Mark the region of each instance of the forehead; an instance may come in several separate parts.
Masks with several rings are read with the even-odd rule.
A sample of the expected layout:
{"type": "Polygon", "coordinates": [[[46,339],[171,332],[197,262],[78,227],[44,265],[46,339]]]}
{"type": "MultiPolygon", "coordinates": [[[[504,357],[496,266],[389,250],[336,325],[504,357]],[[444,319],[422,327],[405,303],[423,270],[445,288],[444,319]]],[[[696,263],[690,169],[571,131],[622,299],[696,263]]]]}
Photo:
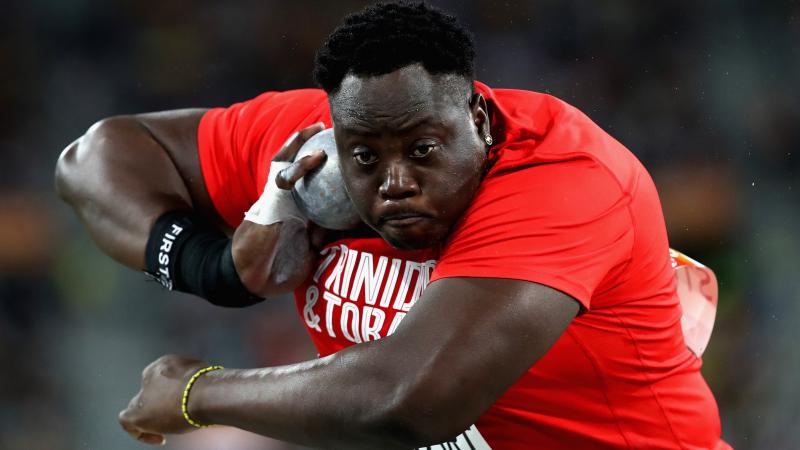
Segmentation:
{"type": "Polygon", "coordinates": [[[468,82],[462,77],[457,75],[431,75],[419,65],[412,65],[384,75],[359,77],[351,74],[344,79],[339,90],[330,98],[331,112],[336,127],[350,129],[387,127],[392,128],[402,128],[406,125],[415,121],[442,122],[454,114],[467,109],[470,91],[468,82]]]}

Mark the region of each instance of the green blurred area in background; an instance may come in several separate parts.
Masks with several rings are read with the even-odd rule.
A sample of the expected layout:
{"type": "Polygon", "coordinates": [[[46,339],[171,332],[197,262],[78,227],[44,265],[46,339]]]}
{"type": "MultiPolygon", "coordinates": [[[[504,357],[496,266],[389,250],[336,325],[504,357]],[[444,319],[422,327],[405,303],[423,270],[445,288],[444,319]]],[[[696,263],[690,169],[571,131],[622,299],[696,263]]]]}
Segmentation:
{"type": "MultiPolygon", "coordinates": [[[[70,210],[56,199],[52,187],[53,167],[60,150],[97,120],[111,115],[187,107],[223,106],[264,92],[310,86],[314,51],[343,15],[367,3],[362,1],[162,1],[37,0],[4,4],[0,16],[0,335],[0,449],[142,449],[116,424],[116,413],[137,389],[140,370],[164,352],[194,355],[232,366],[277,365],[316,356],[289,299],[277,299],[246,310],[221,310],[188,295],[170,294],[99,252],[70,210]]],[[[800,165],[800,2],[688,1],[658,2],[486,1],[433,1],[456,15],[476,34],[478,79],[494,87],[514,87],[551,93],[577,106],[634,152],[653,174],[663,202],[672,246],[715,269],[720,285],[719,312],[703,371],[719,402],[725,439],[738,449],[794,449],[800,436],[800,348],[796,345],[800,320],[800,204],[796,182],[800,165]]],[[[296,447],[221,427],[172,439],[167,449],[292,449],[296,447]]]]}

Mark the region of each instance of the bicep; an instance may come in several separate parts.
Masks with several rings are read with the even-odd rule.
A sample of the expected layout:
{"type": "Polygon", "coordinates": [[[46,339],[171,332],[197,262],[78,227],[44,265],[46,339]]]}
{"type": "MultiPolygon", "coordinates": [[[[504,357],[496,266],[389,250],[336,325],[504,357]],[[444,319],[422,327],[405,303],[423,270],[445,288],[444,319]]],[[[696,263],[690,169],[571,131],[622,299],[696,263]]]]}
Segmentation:
{"type": "Polygon", "coordinates": [[[191,200],[192,208],[200,215],[210,220],[216,225],[224,229],[229,229],[216,210],[211,199],[205,183],[199,158],[197,134],[200,122],[207,109],[196,108],[192,109],[183,109],[139,114],[134,117],[152,137],[156,141],[164,148],[185,185],[191,200]]]}
{"type": "Polygon", "coordinates": [[[556,342],[579,311],[579,303],[567,294],[537,283],[508,279],[454,277],[433,282],[390,339],[413,373],[408,388],[409,405],[430,405],[433,398],[438,406],[432,409],[431,420],[449,421],[440,426],[468,426],[499,397],[556,342]]]}

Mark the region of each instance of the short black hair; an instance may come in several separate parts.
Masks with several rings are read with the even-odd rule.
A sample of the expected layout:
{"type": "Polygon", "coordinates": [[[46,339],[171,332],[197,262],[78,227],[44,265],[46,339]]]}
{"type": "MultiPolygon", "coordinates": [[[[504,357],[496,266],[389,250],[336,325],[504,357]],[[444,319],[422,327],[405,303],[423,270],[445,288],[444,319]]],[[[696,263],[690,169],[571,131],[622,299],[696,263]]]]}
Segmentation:
{"type": "Polygon", "coordinates": [[[342,81],[348,74],[363,76],[383,75],[419,62],[430,74],[460,74],[472,81],[474,77],[474,43],[471,33],[458,23],[457,19],[423,2],[401,2],[383,2],[371,5],[346,17],[341,25],[332,32],[315,56],[314,79],[320,87],[330,94],[338,91],[342,81]]]}

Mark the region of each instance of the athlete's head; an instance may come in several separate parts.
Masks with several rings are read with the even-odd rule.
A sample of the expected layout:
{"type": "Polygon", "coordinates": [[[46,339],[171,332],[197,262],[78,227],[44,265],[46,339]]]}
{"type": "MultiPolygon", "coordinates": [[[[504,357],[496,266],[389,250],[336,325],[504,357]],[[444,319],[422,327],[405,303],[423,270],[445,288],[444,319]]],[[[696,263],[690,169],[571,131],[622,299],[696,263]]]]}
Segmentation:
{"type": "Polygon", "coordinates": [[[423,3],[379,3],[349,16],[329,37],[317,54],[315,72],[316,81],[328,93],[341,166],[349,194],[364,220],[392,245],[402,248],[421,248],[433,246],[442,241],[470,203],[478,187],[486,162],[489,121],[485,99],[473,91],[473,43],[470,34],[452,17],[423,3]]]}

